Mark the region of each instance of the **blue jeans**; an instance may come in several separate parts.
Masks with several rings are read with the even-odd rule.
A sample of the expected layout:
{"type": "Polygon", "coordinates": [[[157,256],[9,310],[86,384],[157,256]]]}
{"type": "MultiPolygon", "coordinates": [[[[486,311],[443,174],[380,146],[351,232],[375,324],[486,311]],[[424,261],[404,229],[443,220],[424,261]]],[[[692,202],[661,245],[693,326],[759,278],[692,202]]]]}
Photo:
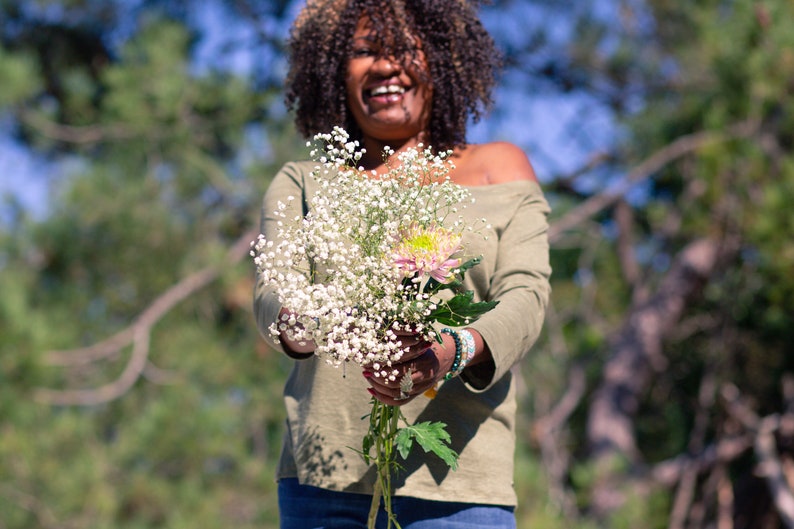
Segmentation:
{"type": "MultiPolygon", "coordinates": [[[[367,495],[331,491],[306,485],[300,485],[296,479],[279,479],[278,488],[281,529],[366,529],[371,500],[371,496],[367,495]]],[[[432,501],[408,497],[392,497],[392,504],[395,516],[403,529],[516,529],[516,524],[513,507],[432,501]]],[[[387,528],[385,511],[381,508],[378,515],[377,528],[387,528]]]]}

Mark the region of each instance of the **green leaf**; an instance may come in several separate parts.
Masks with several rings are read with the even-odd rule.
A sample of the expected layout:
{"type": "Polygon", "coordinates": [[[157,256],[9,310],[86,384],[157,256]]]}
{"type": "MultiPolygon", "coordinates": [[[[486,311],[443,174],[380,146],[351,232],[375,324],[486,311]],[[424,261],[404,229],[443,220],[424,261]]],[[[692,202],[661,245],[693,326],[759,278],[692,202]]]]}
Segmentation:
{"type": "Polygon", "coordinates": [[[425,452],[432,452],[444,461],[453,470],[457,470],[457,462],[458,454],[453,450],[449,446],[450,437],[445,428],[446,424],[439,422],[429,422],[429,421],[407,426],[399,430],[395,440],[395,444],[403,460],[407,458],[413,445],[414,440],[423,448],[425,452]]]}
{"type": "Polygon", "coordinates": [[[498,303],[498,301],[493,301],[473,302],[473,291],[467,291],[465,292],[456,294],[453,298],[440,304],[435,310],[431,312],[429,318],[442,324],[452,326],[460,326],[465,325],[477,320],[481,316],[494,308],[498,303]]]}
{"type": "Polygon", "coordinates": [[[368,465],[371,459],[370,454],[371,449],[374,445],[374,437],[369,433],[362,439],[362,449],[361,454],[368,465]]]}
{"type": "Polygon", "coordinates": [[[403,459],[407,459],[413,446],[413,438],[409,430],[407,429],[412,427],[405,428],[401,428],[398,432],[395,438],[395,445],[400,455],[403,459]]]}

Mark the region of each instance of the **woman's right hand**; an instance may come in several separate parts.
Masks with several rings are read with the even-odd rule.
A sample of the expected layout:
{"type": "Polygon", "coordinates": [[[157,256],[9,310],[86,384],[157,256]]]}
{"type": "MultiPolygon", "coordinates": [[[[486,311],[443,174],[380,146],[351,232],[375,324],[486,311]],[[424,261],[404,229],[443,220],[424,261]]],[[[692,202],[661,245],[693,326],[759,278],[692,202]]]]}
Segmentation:
{"type": "MultiPolygon", "coordinates": [[[[315,343],[312,341],[295,340],[289,337],[290,334],[288,329],[280,331],[279,338],[281,343],[287,355],[296,359],[304,359],[309,357],[315,352],[315,343]]],[[[279,313],[279,323],[284,322],[288,322],[296,313],[282,307],[279,313]]],[[[301,324],[296,322],[293,327],[302,328],[301,324]]]]}
{"type": "Polygon", "coordinates": [[[399,361],[392,364],[391,369],[397,372],[393,380],[383,377],[378,377],[369,369],[365,368],[363,373],[370,385],[369,391],[373,397],[388,405],[399,406],[411,401],[428,390],[435,387],[451,367],[455,354],[455,345],[453,339],[446,335],[442,335],[443,342],[430,341],[422,334],[407,332],[397,332],[400,342],[408,349],[399,361]]]}

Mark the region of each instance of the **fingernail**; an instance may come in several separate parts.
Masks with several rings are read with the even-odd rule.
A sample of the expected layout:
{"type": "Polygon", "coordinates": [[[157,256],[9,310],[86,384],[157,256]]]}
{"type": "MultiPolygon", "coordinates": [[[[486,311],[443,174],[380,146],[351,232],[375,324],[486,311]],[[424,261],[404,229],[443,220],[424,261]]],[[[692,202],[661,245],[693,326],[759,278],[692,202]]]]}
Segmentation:
{"type": "Polygon", "coordinates": [[[363,371],[363,376],[366,378],[370,378],[373,376],[373,372],[364,370],[366,371],[363,371]]]}
{"type": "Polygon", "coordinates": [[[372,388],[366,388],[368,392],[369,392],[371,396],[375,397],[376,395],[376,393],[374,389],[372,388]]]}

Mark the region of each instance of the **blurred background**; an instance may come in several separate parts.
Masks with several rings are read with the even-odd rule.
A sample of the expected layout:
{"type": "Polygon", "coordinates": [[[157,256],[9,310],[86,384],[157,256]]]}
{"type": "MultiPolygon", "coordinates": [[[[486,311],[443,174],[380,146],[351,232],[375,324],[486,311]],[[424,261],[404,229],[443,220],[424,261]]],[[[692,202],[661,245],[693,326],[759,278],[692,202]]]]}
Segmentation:
{"type": "MultiPolygon", "coordinates": [[[[253,270],[247,244],[256,236],[261,194],[282,162],[308,156],[283,107],[284,38],[301,2],[272,0],[0,0],[0,528],[276,528],[274,473],[282,429],[281,387],[291,363],[265,347],[255,330],[250,307],[253,270]]],[[[771,529],[794,526],[794,101],[794,3],[787,0],[494,0],[481,13],[504,53],[506,68],[491,116],[471,129],[471,141],[508,140],[521,145],[533,160],[552,206],[553,296],[543,336],[523,363],[516,479],[519,528],[771,529]]]]}

